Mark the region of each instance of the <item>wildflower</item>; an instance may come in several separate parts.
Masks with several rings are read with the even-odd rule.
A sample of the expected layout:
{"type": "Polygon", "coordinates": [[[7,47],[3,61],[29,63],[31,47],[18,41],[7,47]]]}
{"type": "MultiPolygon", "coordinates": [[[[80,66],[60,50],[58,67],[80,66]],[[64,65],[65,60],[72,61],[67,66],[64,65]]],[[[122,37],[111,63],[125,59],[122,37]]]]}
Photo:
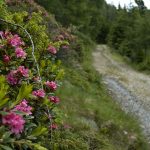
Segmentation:
{"type": "Polygon", "coordinates": [[[57,89],[57,85],[56,82],[52,81],[48,81],[44,84],[47,86],[52,90],[56,90],[57,89]]]}
{"type": "Polygon", "coordinates": [[[69,48],[68,45],[63,45],[62,48],[64,49],[68,49],[69,48]]]}
{"type": "Polygon", "coordinates": [[[48,47],[48,51],[53,54],[56,54],[57,52],[56,48],[54,46],[50,45],[48,47]]]}
{"type": "Polygon", "coordinates": [[[0,49],[3,49],[4,45],[0,45],[0,49]]]}
{"type": "Polygon", "coordinates": [[[58,125],[53,123],[53,124],[50,125],[50,129],[58,129],[58,125]]]}
{"type": "Polygon", "coordinates": [[[49,100],[54,103],[57,104],[61,101],[60,100],[58,97],[54,96],[51,96],[47,98],[49,99],[49,100]]]}
{"type": "Polygon", "coordinates": [[[64,129],[70,129],[72,127],[70,125],[66,124],[63,125],[64,129]]]}
{"type": "Polygon", "coordinates": [[[23,112],[28,115],[32,114],[31,109],[32,111],[32,107],[28,105],[28,103],[24,98],[21,103],[18,105],[16,105],[14,109],[12,110],[17,111],[23,112]]]}
{"type": "Polygon", "coordinates": [[[19,74],[20,73],[21,76],[25,77],[29,77],[29,69],[25,69],[25,67],[23,66],[19,66],[17,70],[19,74]]]}
{"type": "Polygon", "coordinates": [[[15,112],[10,112],[10,113],[2,117],[2,122],[3,124],[8,126],[11,130],[12,133],[18,134],[22,132],[24,128],[25,121],[22,116],[19,115],[14,113],[15,112]]]}
{"type": "Polygon", "coordinates": [[[16,75],[17,71],[15,70],[14,70],[10,71],[10,72],[6,77],[9,84],[14,85],[18,84],[19,81],[16,75]]]}
{"type": "Polygon", "coordinates": [[[18,84],[20,80],[20,77],[28,77],[29,75],[29,71],[27,68],[26,70],[24,66],[19,66],[17,70],[14,70],[10,71],[10,72],[6,77],[9,84],[14,85],[18,84]]]}
{"type": "Polygon", "coordinates": [[[45,97],[45,91],[42,89],[37,90],[32,92],[33,95],[41,98],[45,97]]]}
{"type": "Polygon", "coordinates": [[[23,49],[18,47],[15,49],[15,53],[17,58],[21,58],[25,59],[27,55],[27,53],[23,51],[23,49]]]}
{"type": "Polygon", "coordinates": [[[22,43],[24,42],[22,42],[20,37],[16,34],[17,35],[15,35],[9,39],[9,41],[10,45],[14,47],[18,47],[24,44],[22,43]]]}
{"type": "Polygon", "coordinates": [[[3,60],[5,63],[9,63],[10,61],[10,56],[6,55],[3,55],[3,60]]]}

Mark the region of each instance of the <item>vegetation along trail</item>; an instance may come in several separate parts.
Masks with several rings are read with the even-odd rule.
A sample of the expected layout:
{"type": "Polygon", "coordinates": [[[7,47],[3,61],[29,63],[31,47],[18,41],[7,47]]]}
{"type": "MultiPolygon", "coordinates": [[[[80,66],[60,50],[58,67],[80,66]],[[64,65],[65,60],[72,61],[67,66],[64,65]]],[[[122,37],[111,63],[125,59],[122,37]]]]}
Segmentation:
{"type": "Polygon", "coordinates": [[[112,54],[109,49],[106,45],[98,45],[96,49],[93,53],[94,62],[93,64],[97,71],[102,74],[103,78],[103,82],[106,84],[112,95],[122,107],[124,111],[133,115],[139,120],[143,129],[144,133],[148,138],[150,141],[150,91],[149,93],[150,85],[150,78],[149,76],[136,71],[131,68],[120,59],[119,56],[112,54]]]}

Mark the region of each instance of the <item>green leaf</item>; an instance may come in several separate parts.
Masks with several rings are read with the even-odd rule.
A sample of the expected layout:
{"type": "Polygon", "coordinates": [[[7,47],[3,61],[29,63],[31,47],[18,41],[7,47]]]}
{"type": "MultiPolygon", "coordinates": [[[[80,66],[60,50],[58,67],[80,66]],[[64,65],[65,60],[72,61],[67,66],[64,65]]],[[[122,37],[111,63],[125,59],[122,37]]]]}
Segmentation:
{"type": "Polygon", "coordinates": [[[0,5],[3,5],[4,4],[4,0],[0,0],[0,5]]]}
{"type": "Polygon", "coordinates": [[[38,144],[32,144],[32,145],[34,149],[35,150],[48,150],[48,149],[38,144]]]}
{"type": "Polygon", "coordinates": [[[38,127],[32,131],[31,137],[32,136],[39,136],[43,134],[47,133],[47,128],[40,126],[38,127]]]}
{"type": "Polygon", "coordinates": [[[6,99],[1,99],[0,104],[0,108],[2,108],[2,106],[3,106],[8,102],[9,98],[4,98],[6,99]]]}
{"type": "Polygon", "coordinates": [[[32,91],[33,86],[32,85],[22,84],[21,88],[19,90],[18,97],[17,95],[16,101],[11,104],[11,108],[18,104],[22,99],[30,97],[29,96],[29,95],[32,91]]]}
{"type": "Polygon", "coordinates": [[[13,150],[13,149],[9,147],[4,145],[0,145],[0,147],[4,150],[13,150]]]}
{"type": "Polygon", "coordinates": [[[8,102],[9,98],[5,98],[6,94],[7,94],[8,86],[5,82],[5,77],[4,76],[0,76],[0,108],[1,108],[8,102]]]}
{"type": "Polygon", "coordinates": [[[11,133],[12,132],[5,132],[2,137],[2,139],[6,140],[10,137],[11,133]]]}

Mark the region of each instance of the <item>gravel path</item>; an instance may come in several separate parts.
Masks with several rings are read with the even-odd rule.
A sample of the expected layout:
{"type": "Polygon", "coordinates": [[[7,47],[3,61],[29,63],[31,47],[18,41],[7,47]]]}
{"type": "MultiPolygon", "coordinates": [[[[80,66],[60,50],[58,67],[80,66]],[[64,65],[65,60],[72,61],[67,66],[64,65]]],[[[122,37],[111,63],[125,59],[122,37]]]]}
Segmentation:
{"type": "Polygon", "coordinates": [[[105,45],[98,45],[96,50],[93,54],[94,62],[93,64],[96,69],[103,75],[103,82],[107,85],[108,89],[112,92],[115,97],[115,98],[125,112],[130,113],[131,113],[138,118],[141,123],[141,128],[142,126],[144,134],[148,137],[149,141],[150,139],[150,91],[149,93],[150,85],[150,77],[147,75],[138,72],[134,70],[127,65],[122,61],[116,60],[114,56],[110,53],[109,48],[105,45]]]}

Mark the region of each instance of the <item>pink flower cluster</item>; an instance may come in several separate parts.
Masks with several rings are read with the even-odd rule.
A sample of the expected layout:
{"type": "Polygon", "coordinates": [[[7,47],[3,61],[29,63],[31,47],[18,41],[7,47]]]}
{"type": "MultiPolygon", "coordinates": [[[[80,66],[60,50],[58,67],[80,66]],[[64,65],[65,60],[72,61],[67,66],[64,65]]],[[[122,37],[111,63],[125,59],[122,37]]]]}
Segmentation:
{"type": "Polygon", "coordinates": [[[9,40],[9,44],[14,47],[18,47],[24,44],[21,39],[16,33],[15,35],[10,38],[9,40]]]}
{"type": "Polygon", "coordinates": [[[14,85],[18,84],[20,80],[21,77],[29,77],[29,71],[27,68],[26,70],[24,66],[19,66],[17,70],[14,70],[10,71],[10,73],[6,76],[8,77],[6,77],[9,84],[14,85]]]}
{"type": "Polygon", "coordinates": [[[67,45],[63,45],[62,48],[64,49],[68,49],[70,47],[67,45]]]}
{"type": "Polygon", "coordinates": [[[58,125],[53,123],[53,124],[50,125],[50,129],[58,129],[58,125]]]}
{"type": "Polygon", "coordinates": [[[52,81],[47,81],[45,84],[46,86],[50,88],[50,89],[54,91],[55,90],[57,89],[57,85],[56,82],[52,81]]]}
{"type": "Polygon", "coordinates": [[[0,36],[3,38],[7,38],[7,39],[12,35],[11,32],[7,31],[3,32],[4,31],[0,31],[0,36]]]}
{"type": "Polygon", "coordinates": [[[54,46],[50,45],[48,47],[48,51],[53,54],[56,54],[57,52],[56,48],[54,46]]]}
{"type": "Polygon", "coordinates": [[[28,105],[28,103],[24,98],[21,103],[18,105],[17,104],[13,110],[16,111],[24,112],[27,116],[28,115],[32,114],[31,109],[32,111],[32,107],[28,105]]]}
{"type": "MultiPolygon", "coordinates": [[[[24,43],[21,39],[22,38],[17,35],[18,34],[12,35],[12,34],[11,32],[5,31],[6,32],[0,31],[0,36],[4,39],[6,39],[7,43],[13,47],[15,48],[15,54],[17,58],[20,58],[25,59],[27,55],[27,54],[21,47],[22,45],[23,47],[24,43]]],[[[10,56],[4,55],[3,58],[4,56],[3,60],[6,64],[7,63],[11,60],[8,58],[10,56]]],[[[1,48],[3,48],[3,45],[1,45],[1,48]]]]}
{"type": "Polygon", "coordinates": [[[54,96],[51,96],[47,98],[49,99],[49,100],[54,103],[57,104],[61,101],[60,100],[58,97],[54,96]]]}
{"type": "Polygon", "coordinates": [[[21,48],[17,47],[15,50],[15,53],[17,58],[21,58],[25,59],[27,55],[27,53],[21,48]]]}
{"type": "Polygon", "coordinates": [[[3,55],[3,60],[5,63],[9,63],[11,59],[10,56],[6,55],[3,55]]]}
{"type": "Polygon", "coordinates": [[[10,113],[2,117],[2,123],[5,125],[9,126],[9,128],[10,128],[12,133],[18,134],[22,132],[24,128],[25,121],[22,116],[19,115],[14,113],[15,112],[10,112],[10,113]]]}
{"type": "Polygon", "coordinates": [[[19,80],[17,76],[17,74],[16,70],[14,70],[10,71],[10,73],[6,76],[8,77],[6,77],[9,84],[14,85],[18,84],[19,80]]]}
{"type": "Polygon", "coordinates": [[[25,69],[25,67],[23,66],[19,66],[17,70],[17,71],[21,76],[25,77],[29,77],[29,69],[25,69]]]}
{"type": "Polygon", "coordinates": [[[38,89],[40,90],[36,90],[32,92],[33,95],[40,98],[44,98],[45,96],[45,91],[42,89],[38,89]]]}

